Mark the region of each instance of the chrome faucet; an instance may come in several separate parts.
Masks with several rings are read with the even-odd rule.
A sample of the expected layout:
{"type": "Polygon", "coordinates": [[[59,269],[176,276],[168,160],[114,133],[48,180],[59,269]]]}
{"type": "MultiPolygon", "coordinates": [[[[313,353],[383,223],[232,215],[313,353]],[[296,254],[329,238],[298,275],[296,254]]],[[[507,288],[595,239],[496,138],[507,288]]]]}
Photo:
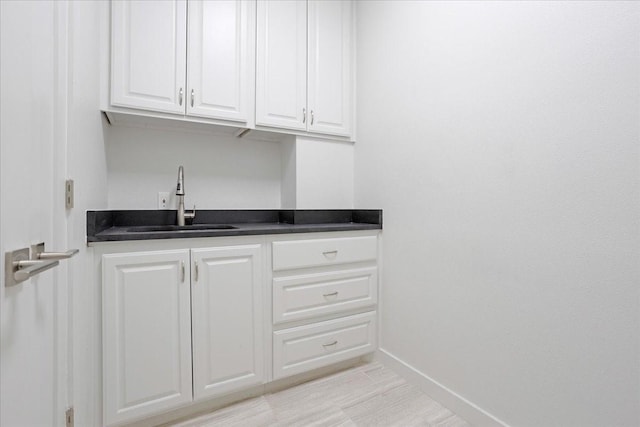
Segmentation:
{"type": "Polygon", "coordinates": [[[177,185],[176,190],[176,195],[178,198],[177,225],[180,226],[185,226],[185,219],[193,220],[196,214],[195,209],[195,204],[193,211],[189,212],[185,212],[184,205],[184,198],[185,194],[184,189],[184,171],[183,166],[179,166],[178,175],[177,185]]]}

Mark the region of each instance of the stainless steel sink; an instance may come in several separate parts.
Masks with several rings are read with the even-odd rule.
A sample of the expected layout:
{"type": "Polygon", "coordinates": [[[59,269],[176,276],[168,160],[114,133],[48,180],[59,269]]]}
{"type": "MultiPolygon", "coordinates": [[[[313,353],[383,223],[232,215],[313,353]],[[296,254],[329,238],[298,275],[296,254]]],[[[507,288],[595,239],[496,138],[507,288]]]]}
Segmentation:
{"type": "Polygon", "coordinates": [[[182,226],[174,225],[141,226],[129,227],[126,232],[137,232],[135,233],[144,232],[181,232],[211,230],[222,230],[233,229],[238,228],[230,225],[212,224],[197,224],[193,225],[186,225],[182,226]]]}

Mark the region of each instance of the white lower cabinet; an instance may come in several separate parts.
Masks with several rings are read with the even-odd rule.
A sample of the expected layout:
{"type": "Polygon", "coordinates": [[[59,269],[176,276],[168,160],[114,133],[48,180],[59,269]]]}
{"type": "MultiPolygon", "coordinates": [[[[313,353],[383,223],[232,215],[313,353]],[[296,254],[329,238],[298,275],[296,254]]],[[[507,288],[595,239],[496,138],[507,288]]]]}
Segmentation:
{"type": "Polygon", "coordinates": [[[106,425],[115,425],[133,421],[180,407],[195,401],[220,395],[264,382],[263,279],[262,244],[247,244],[202,248],[102,254],[103,290],[103,335],[104,421],[106,425]]]}
{"type": "Polygon", "coordinates": [[[376,309],[378,298],[378,235],[347,235],[336,233],[329,237],[301,236],[295,239],[281,240],[272,242],[272,250],[273,342],[273,379],[279,379],[373,352],[377,346],[376,309]]]}
{"type": "Polygon", "coordinates": [[[274,236],[254,236],[145,242],[126,242],[96,246],[96,264],[103,291],[103,422],[108,426],[128,424],[201,401],[214,398],[373,352],[376,347],[378,284],[378,232],[333,232],[301,234],[294,237],[274,236]]]}
{"type": "Polygon", "coordinates": [[[105,423],[110,425],[175,408],[192,401],[191,332],[189,274],[189,250],[172,250],[170,251],[111,254],[103,256],[103,324],[104,410],[105,423]]]}
{"type": "Polygon", "coordinates": [[[216,396],[245,387],[262,383],[264,378],[264,363],[262,326],[263,314],[261,245],[248,245],[246,246],[199,249],[192,249],[193,269],[192,288],[193,371],[194,383],[194,400],[216,396]]]}

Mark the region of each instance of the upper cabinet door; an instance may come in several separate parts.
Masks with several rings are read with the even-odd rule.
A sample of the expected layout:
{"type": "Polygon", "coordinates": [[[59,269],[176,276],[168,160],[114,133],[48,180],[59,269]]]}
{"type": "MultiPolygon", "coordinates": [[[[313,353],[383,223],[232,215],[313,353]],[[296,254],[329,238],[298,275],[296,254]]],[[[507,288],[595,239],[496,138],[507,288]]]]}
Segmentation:
{"type": "Polygon", "coordinates": [[[352,1],[310,0],[308,4],[309,9],[308,18],[309,31],[308,56],[309,63],[308,76],[308,105],[309,111],[308,130],[313,132],[346,136],[351,135],[352,104],[352,1]]]}
{"type": "Polygon", "coordinates": [[[119,106],[184,114],[186,59],[186,0],[161,1],[112,1],[112,59],[111,104],[119,106]]]}
{"type": "Polygon", "coordinates": [[[187,115],[216,118],[245,122],[248,121],[250,100],[250,70],[253,66],[255,15],[255,1],[207,1],[195,0],[189,2],[188,18],[188,90],[187,115]]]}
{"type": "Polygon", "coordinates": [[[298,0],[292,1],[259,0],[257,7],[256,106],[256,124],[277,127],[300,130],[306,130],[306,82],[306,40],[307,2],[298,0]]]}

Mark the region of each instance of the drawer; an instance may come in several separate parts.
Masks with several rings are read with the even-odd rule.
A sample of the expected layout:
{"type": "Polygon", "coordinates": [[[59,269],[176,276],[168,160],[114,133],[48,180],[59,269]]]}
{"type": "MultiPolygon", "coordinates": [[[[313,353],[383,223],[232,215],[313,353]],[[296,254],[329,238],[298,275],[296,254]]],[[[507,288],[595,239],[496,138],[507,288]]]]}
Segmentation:
{"type": "Polygon", "coordinates": [[[273,324],[296,320],[306,319],[321,315],[325,315],[375,305],[377,301],[377,267],[347,270],[335,272],[283,277],[273,279],[273,324]]]}
{"type": "Polygon", "coordinates": [[[292,269],[323,266],[356,262],[377,260],[377,236],[365,236],[363,237],[354,237],[319,239],[273,242],[273,271],[292,269]]]}
{"type": "Polygon", "coordinates": [[[274,332],[273,343],[273,371],[274,379],[285,377],[369,353],[374,351],[376,347],[376,312],[368,312],[339,319],[322,322],[302,327],[292,328],[274,332]]]}

